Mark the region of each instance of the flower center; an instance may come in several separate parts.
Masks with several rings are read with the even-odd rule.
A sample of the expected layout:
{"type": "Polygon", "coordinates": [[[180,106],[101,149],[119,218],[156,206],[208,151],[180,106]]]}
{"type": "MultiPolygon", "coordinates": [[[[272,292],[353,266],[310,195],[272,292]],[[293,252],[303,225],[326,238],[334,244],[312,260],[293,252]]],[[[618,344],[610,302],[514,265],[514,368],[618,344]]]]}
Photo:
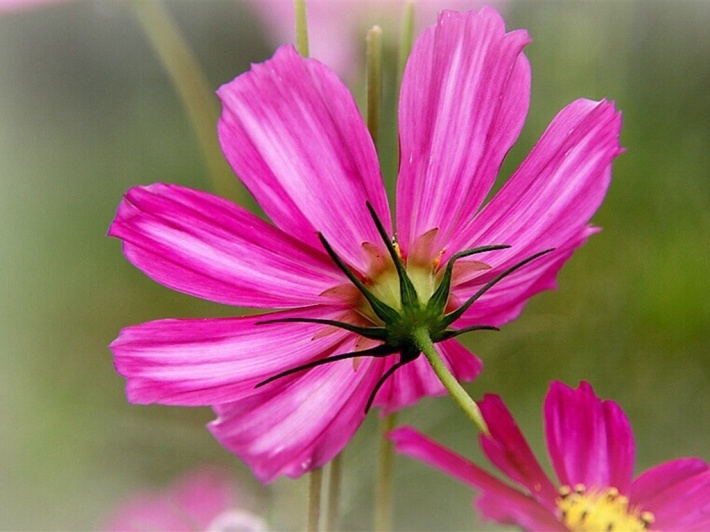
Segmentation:
{"type": "MultiPolygon", "coordinates": [[[[382,301],[398,311],[402,311],[403,307],[401,299],[400,282],[396,269],[390,260],[388,266],[383,270],[372,276],[366,284],[373,294],[382,301]]],[[[415,289],[420,306],[425,306],[433,294],[440,281],[436,275],[434,264],[429,267],[417,265],[405,265],[405,270],[415,289]]],[[[373,317],[373,322],[378,322],[369,304],[363,299],[362,311],[369,317],[373,317]]]]}
{"type": "Polygon", "coordinates": [[[561,515],[562,521],[571,531],[585,532],[614,531],[632,532],[649,530],[655,519],[653,514],[635,507],[629,507],[629,500],[614,487],[601,490],[592,489],[588,490],[584,485],[577,485],[573,489],[568,486],[563,486],[559,491],[560,495],[556,502],[561,515]]]}
{"type": "Polygon", "coordinates": [[[403,257],[396,242],[387,242],[389,248],[387,252],[369,243],[362,245],[369,256],[370,262],[363,284],[372,297],[367,297],[362,293],[356,309],[375,326],[382,327],[387,331],[386,343],[399,350],[413,346],[412,334],[415,329],[426,329],[432,338],[438,338],[447,327],[443,323],[450,283],[445,287],[441,287],[441,293],[435,298],[440,304],[429,304],[443,280],[444,272],[439,270],[440,259],[426,259],[420,255],[403,257]],[[386,315],[377,312],[373,305],[373,298],[381,305],[388,307],[392,312],[386,315]],[[410,287],[403,290],[403,283],[410,287]]]}
{"type": "MultiPolygon", "coordinates": [[[[318,236],[326,252],[358,292],[357,300],[351,300],[352,294],[347,285],[335,286],[329,293],[347,297],[349,303],[371,323],[364,325],[328,319],[291,317],[264,321],[259,323],[293,322],[314,323],[336,327],[376,342],[374,346],[315,360],[286,370],[258,383],[255,387],[261,387],[283,377],[327,363],[366,356],[384,357],[399,353],[399,361],[388,368],[376,384],[365,408],[367,412],[381,386],[396,370],[417,359],[423,350],[430,348],[431,364],[438,364],[433,344],[476,330],[497,329],[486,325],[476,325],[455,329],[450,327],[489,289],[504,278],[533,260],[553,250],[547,249],[535,254],[506,269],[491,279],[463,303],[453,310],[448,309],[454,266],[459,259],[487,252],[509,248],[509,245],[489,245],[460,251],[449,258],[445,267],[439,268],[443,251],[433,258],[430,253],[433,237],[439,229],[434,229],[418,238],[405,261],[396,242],[391,239],[371,205],[366,203],[385,248],[368,242],[362,244],[364,252],[369,256],[369,264],[366,272],[355,273],[337,254],[322,234],[318,236]]],[[[438,371],[453,387],[454,378],[441,363],[438,371]]],[[[476,271],[490,268],[485,263],[473,261],[467,269],[476,271]]],[[[480,426],[485,428],[485,423],[472,414],[472,419],[480,426]]]]}

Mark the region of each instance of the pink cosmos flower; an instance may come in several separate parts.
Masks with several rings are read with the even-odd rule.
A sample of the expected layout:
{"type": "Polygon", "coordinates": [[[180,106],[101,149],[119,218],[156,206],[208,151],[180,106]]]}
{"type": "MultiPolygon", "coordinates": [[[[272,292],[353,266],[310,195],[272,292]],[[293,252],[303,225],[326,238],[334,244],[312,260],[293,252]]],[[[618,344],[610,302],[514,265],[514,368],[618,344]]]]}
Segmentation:
{"type": "Polygon", "coordinates": [[[143,491],[132,494],[116,508],[106,520],[101,529],[111,532],[130,532],[169,531],[179,532],[208,531],[225,531],[264,532],[268,530],[266,523],[262,518],[240,507],[235,486],[220,469],[206,467],[191,472],[178,480],[165,491],[143,491]]]}
{"type": "Polygon", "coordinates": [[[48,6],[55,4],[67,2],[69,0],[0,0],[0,14],[5,13],[24,11],[37,8],[48,6]]]}
{"type": "Polygon", "coordinates": [[[598,399],[588,383],[582,382],[576,391],[556,381],[551,386],[544,404],[545,431],[549,455],[559,481],[557,487],[543,471],[509,412],[498,396],[488,394],[479,405],[490,430],[490,436],[480,435],[480,443],[489,460],[519,488],[511,487],[464,458],[432,441],[409,427],[398,428],[390,434],[399,452],[419,459],[483,491],[476,504],[484,516],[499,523],[516,524],[527,530],[561,530],[594,531],[610,530],[639,531],[647,529],[697,531],[710,529],[710,468],[704,461],[694,458],[677,459],[655,466],[633,479],[635,446],[629,420],[616,402],[598,399]]]}
{"type": "Polygon", "coordinates": [[[483,206],[505,156],[523,126],[530,94],[530,69],[522,48],[530,41],[525,31],[506,32],[501,17],[486,7],[478,13],[445,12],[415,43],[403,80],[399,111],[401,156],[397,190],[397,244],[393,244],[390,212],[374,146],[351,95],[330,69],[314,59],[302,59],[290,45],[218,90],[224,107],[218,130],[225,156],[274,225],[223,199],[176,185],[157,184],[129,189],[108,234],[121,239],[126,257],[153,279],[175,290],[228,305],[282,310],[271,314],[218,319],[160,320],[126,328],[111,345],[117,371],[126,378],[130,402],[213,406],[218,418],[208,427],[222,444],[242,458],[264,482],[283,474],[296,477],[329,461],[345,446],[363,420],[370,403],[388,413],[445,390],[412,340],[412,328],[425,329],[456,379],[471,380],[481,371],[481,362],[453,338],[466,330],[502,324],[517,317],[529,296],[554,286],[558,269],[595,229],[586,225],[604,197],[619,144],[620,117],[611,103],[576,100],[559,113],[525,161],[493,199],[483,206]]]}

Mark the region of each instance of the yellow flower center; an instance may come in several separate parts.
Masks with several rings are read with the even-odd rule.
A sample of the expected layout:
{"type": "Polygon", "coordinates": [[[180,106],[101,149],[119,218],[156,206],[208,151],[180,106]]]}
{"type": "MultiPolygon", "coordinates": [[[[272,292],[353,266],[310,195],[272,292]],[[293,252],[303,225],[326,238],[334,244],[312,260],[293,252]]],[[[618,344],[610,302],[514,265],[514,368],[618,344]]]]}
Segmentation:
{"type": "Polygon", "coordinates": [[[564,485],[559,491],[560,495],[556,502],[562,521],[571,531],[580,532],[609,532],[614,531],[633,532],[649,530],[655,519],[652,513],[643,511],[636,507],[630,507],[628,498],[620,494],[616,488],[608,488],[601,490],[592,489],[588,490],[584,485],[578,485],[573,488],[564,485]]]}
{"type": "MultiPolygon", "coordinates": [[[[376,297],[396,310],[401,311],[402,307],[400,291],[400,281],[393,264],[383,271],[374,276],[367,285],[376,297]]],[[[429,268],[418,266],[412,266],[406,265],[406,271],[417,293],[419,303],[424,307],[434,292],[440,280],[436,278],[433,266],[429,268]]]]}

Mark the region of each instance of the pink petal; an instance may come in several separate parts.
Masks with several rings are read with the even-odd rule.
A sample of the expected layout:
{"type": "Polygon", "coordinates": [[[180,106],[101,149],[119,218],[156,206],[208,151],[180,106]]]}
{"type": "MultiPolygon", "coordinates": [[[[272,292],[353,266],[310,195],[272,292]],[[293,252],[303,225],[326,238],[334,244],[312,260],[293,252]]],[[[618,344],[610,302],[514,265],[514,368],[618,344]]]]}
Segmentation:
{"type": "Polygon", "coordinates": [[[123,240],[125,255],[131,262],[153,279],[173,289],[217,302],[240,306],[267,307],[292,307],[317,303],[320,293],[346,280],[321,248],[314,249],[291,237],[238,206],[215,196],[175,185],[155,184],[145,187],[129,189],[108,234],[123,240]]]}
{"type": "Polygon", "coordinates": [[[490,436],[480,435],[481,447],[491,462],[510,478],[525,487],[533,498],[554,512],[556,498],[558,492],[540,466],[512,416],[498,396],[487,394],[479,404],[481,411],[490,431],[490,436]]]}
{"type": "MultiPolygon", "coordinates": [[[[364,407],[382,370],[382,359],[363,358],[355,369],[353,362],[348,360],[316,367],[294,379],[287,378],[267,385],[252,397],[214,407],[218,417],[208,427],[220,443],[248,464],[256,476],[264,482],[269,482],[282,474],[295,478],[328,462],[340,452],[351,438],[365,417],[364,407]]],[[[348,344],[350,351],[354,350],[354,340],[348,344]]]]}
{"type": "Polygon", "coordinates": [[[232,483],[219,468],[203,467],[187,475],[165,491],[146,491],[134,493],[114,509],[100,530],[121,532],[134,531],[140,532],[169,530],[176,531],[207,530],[213,519],[227,510],[237,508],[236,492],[232,483]]]}
{"type": "Polygon", "coordinates": [[[642,509],[654,513],[655,520],[651,528],[659,530],[708,530],[710,526],[710,468],[704,461],[694,458],[683,458],[661,464],[643,473],[633,482],[630,492],[630,503],[640,505],[642,509]]]}
{"type": "Polygon", "coordinates": [[[517,138],[527,112],[530,90],[530,71],[527,59],[520,53],[530,39],[525,31],[519,30],[506,34],[503,20],[493,9],[484,8],[479,12],[458,13],[449,11],[441,12],[437,24],[427,29],[415,44],[404,75],[399,113],[401,157],[397,191],[397,230],[405,253],[415,239],[433,228],[438,228],[439,251],[477,211],[493,184],[504,156],[517,138]]]}
{"type": "MultiPolygon", "coordinates": [[[[413,404],[423,397],[444,395],[448,393],[424,356],[420,355],[418,359],[400,368],[387,380],[378,393],[373,404],[381,408],[385,415],[396,411],[413,404]]],[[[474,379],[481,373],[483,363],[456,340],[452,339],[434,345],[447,366],[459,381],[469,381],[474,379]]],[[[389,368],[399,359],[397,354],[387,359],[384,367],[389,368]]]]}
{"type": "Polygon", "coordinates": [[[191,532],[193,529],[190,524],[180,512],[176,510],[175,503],[165,494],[148,491],[134,493],[126,498],[119,507],[101,525],[100,530],[107,532],[157,532],[168,530],[175,532],[191,532]]]}
{"type": "Polygon", "coordinates": [[[545,428],[547,444],[552,463],[561,484],[571,486],[581,483],[588,487],[615,487],[622,493],[628,493],[632,480],[635,450],[632,431],[627,417],[618,405],[612,401],[599,399],[588,383],[582,381],[578,389],[574,390],[558,382],[553,382],[550,387],[544,406],[545,428]]]}
{"type": "Polygon", "coordinates": [[[567,532],[568,528],[561,522],[554,513],[534,499],[514,490],[512,494],[504,493],[499,493],[489,490],[476,501],[476,505],[481,513],[488,519],[504,524],[519,525],[523,530],[552,532],[554,531],[567,532]]]}
{"type": "Polygon", "coordinates": [[[0,14],[5,14],[15,12],[19,12],[27,10],[50,6],[55,4],[68,3],[70,0],[0,0],[0,14]]]}
{"type": "Polygon", "coordinates": [[[561,111],[553,121],[528,157],[500,191],[453,241],[444,257],[462,249],[491,244],[509,244],[511,248],[497,252],[496,257],[502,269],[539,251],[549,248],[557,248],[579,235],[602,201],[610,180],[612,159],[621,152],[618,142],[621,120],[612,103],[577,100],[561,111]]]}
{"type": "Polygon", "coordinates": [[[215,468],[201,468],[182,479],[175,487],[170,494],[176,508],[182,511],[187,516],[190,523],[199,524],[200,529],[207,530],[210,523],[217,515],[231,508],[237,508],[237,496],[233,484],[223,471],[215,468]]]}
{"type": "Polygon", "coordinates": [[[517,524],[531,530],[564,530],[553,513],[533,499],[510,487],[456,453],[438,444],[410,427],[400,427],[389,433],[389,438],[394,441],[397,452],[417,459],[454,477],[468,485],[482,490],[483,492],[476,504],[486,517],[501,523],[517,524]]]}
{"type": "Polygon", "coordinates": [[[266,320],[289,317],[316,317],[326,319],[338,319],[342,313],[341,309],[326,307],[314,307],[286,312],[247,317],[215,319],[159,320],[123,329],[117,339],[111,344],[116,370],[127,379],[127,394],[130,401],[143,404],[154,403],[194,406],[219,404],[257,395],[256,384],[287,369],[337,353],[344,339],[354,337],[352,333],[317,324],[299,323],[258,324],[266,320]]]}
{"type": "Polygon", "coordinates": [[[271,60],[252,66],[251,70],[220,88],[218,94],[223,103],[223,112],[218,128],[223,150],[233,168],[267,214],[278,227],[313,247],[320,248],[315,232],[322,232],[342,258],[354,266],[364,269],[365,263],[361,251],[362,241],[381,242],[365,205],[369,199],[387,229],[391,226],[388,204],[380,175],[375,148],[352,96],[331,70],[314,59],[303,59],[290,45],[279,48],[271,60]]]}
{"type": "MultiPolygon", "coordinates": [[[[475,302],[453,326],[461,328],[476,325],[500,326],[516,318],[530,298],[541,291],[557,288],[556,278],[560,269],[576,249],[584,243],[590,235],[597,232],[596,228],[585,227],[576,238],[572,239],[552,252],[536,259],[497,283],[475,302]]],[[[504,269],[496,265],[497,258],[492,252],[485,261],[494,264],[492,268],[471,281],[453,287],[450,305],[456,307],[462,304],[485,284],[499,274],[504,269]]]]}
{"type": "Polygon", "coordinates": [[[397,452],[420,460],[470,486],[481,489],[498,491],[504,488],[509,493],[515,491],[488,473],[458,454],[442,446],[409,426],[403,426],[397,428],[389,433],[388,438],[393,441],[397,452]]]}

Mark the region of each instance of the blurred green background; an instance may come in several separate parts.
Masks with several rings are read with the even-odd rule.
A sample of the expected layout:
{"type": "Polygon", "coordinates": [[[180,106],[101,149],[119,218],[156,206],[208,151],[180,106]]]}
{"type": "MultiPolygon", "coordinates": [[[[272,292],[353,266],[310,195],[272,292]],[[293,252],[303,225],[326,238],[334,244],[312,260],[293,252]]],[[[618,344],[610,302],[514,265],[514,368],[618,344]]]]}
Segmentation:
{"type": "MultiPolygon", "coordinates": [[[[282,479],[264,488],[202,428],[213,416],[209,409],[128,406],[107,345],[124,326],[158,318],[227,315],[241,312],[180,295],[151,281],[122,258],[119,242],[104,237],[123,193],[132,185],[166,181],[208,190],[209,183],[196,141],[180,102],[128,5],[117,2],[69,3],[0,17],[0,263],[2,270],[0,324],[0,529],[95,529],[108,510],[133,489],[161,485],[200,463],[223,464],[255,498],[254,508],[264,513],[276,529],[296,530],[304,527],[306,482],[282,479]]],[[[571,385],[588,379],[600,396],[614,399],[625,409],[635,427],[638,471],[670,458],[689,455],[710,459],[710,72],[710,2],[535,2],[509,2],[505,7],[508,28],[527,27],[535,42],[526,49],[534,70],[531,111],[520,141],[506,162],[502,176],[508,176],[559,109],[576,97],[612,98],[625,115],[622,142],[628,151],[616,161],[611,189],[594,222],[604,228],[562,269],[560,290],[539,295],[530,302],[521,318],[498,333],[473,334],[465,341],[485,362],[483,377],[467,386],[474,398],[491,391],[502,395],[540,456],[545,456],[540,410],[549,381],[559,379],[571,385]]],[[[241,2],[177,2],[167,4],[215,88],[272,54],[273,43],[241,2]]],[[[471,510],[471,491],[411,460],[396,459],[395,517],[398,530],[457,530],[482,528],[471,510]]],[[[344,530],[369,530],[377,445],[377,419],[372,414],[345,454],[344,530]]],[[[480,460],[474,429],[449,398],[427,399],[399,417],[465,454],[480,460]]],[[[392,179],[393,161],[384,164],[387,179],[392,179]]],[[[351,86],[362,101],[362,86],[351,86]]]]}

